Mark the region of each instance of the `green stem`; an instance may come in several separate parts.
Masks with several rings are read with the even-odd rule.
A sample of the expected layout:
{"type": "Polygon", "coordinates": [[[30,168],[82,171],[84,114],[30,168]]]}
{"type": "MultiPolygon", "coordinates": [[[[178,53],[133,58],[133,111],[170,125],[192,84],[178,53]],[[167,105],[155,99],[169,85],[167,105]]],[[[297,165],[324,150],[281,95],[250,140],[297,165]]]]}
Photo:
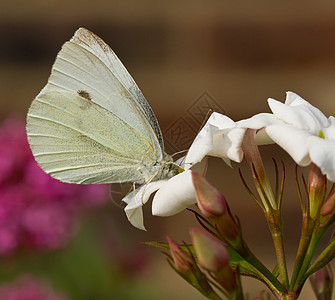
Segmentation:
{"type": "Polygon", "coordinates": [[[285,289],[287,289],[289,285],[288,275],[286,261],[285,257],[284,244],[282,230],[282,225],[281,214],[279,210],[275,210],[273,211],[272,211],[267,214],[267,218],[274,245],[275,250],[277,259],[279,272],[281,280],[282,283],[285,289]]]}
{"type": "Polygon", "coordinates": [[[302,230],[298,249],[295,263],[293,271],[289,290],[291,291],[293,288],[295,284],[299,274],[309,246],[312,237],[313,229],[315,222],[314,222],[305,214],[303,218],[302,230]]]}
{"type": "Polygon", "coordinates": [[[240,274],[237,274],[236,279],[237,286],[235,298],[234,300],[244,300],[243,290],[242,287],[241,278],[240,274]]]}
{"type": "Polygon", "coordinates": [[[259,277],[269,288],[277,297],[279,300],[285,289],[283,286],[279,281],[254,255],[246,246],[242,254],[240,251],[239,254],[242,257],[255,268],[257,272],[259,277]]]}
{"type": "Polygon", "coordinates": [[[309,267],[319,241],[323,235],[327,228],[316,226],[314,230],[310,241],[309,246],[306,252],[305,258],[300,269],[300,271],[296,281],[292,288],[292,293],[296,294],[300,293],[301,290],[303,285],[307,278],[305,278],[306,272],[307,271],[309,267]]]}
{"type": "MultiPolygon", "coordinates": [[[[214,291],[212,287],[209,283],[205,275],[199,270],[197,266],[196,265],[196,269],[193,270],[190,277],[190,274],[183,274],[177,271],[178,275],[179,274],[188,282],[207,298],[213,300],[222,300],[222,298],[214,291]]],[[[224,290],[223,293],[227,298],[228,296],[228,292],[227,294],[224,290]]]]}

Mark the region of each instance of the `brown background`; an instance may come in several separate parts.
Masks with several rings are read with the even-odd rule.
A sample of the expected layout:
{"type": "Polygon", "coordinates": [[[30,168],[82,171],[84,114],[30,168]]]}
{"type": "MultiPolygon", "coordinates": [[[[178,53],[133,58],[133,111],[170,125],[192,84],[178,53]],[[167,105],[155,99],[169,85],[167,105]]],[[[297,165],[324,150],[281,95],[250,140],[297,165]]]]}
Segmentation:
{"type": "MultiPolygon", "coordinates": [[[[16,1],[1,1],[0,18],[0,119],[12,113],[25,114],[31,101],[46,82],[53,62],[62,44],[71,37],[74,31],[81,26],[88,28],[104,39],[115,51],[137,82],[154,110],[163,130],[169,127],[179,117],[184,115],[190,106],[206,90],[234,120],[248,117],[256,113],[268,111],[266,100],[269,96],[283,101],[287,90],[296,92],[322,110],[327,115],[335,115],[335,17],[335,4],[330,1],[166,1],[86,1],[60,1],[54,0],[16,1]]],[[[222,191],[241,220],[247,240],[255,251],[273,268],[272,246],[262,215],[243,189],[237,174],[237,167],[230,169],[218,160],[212,159],[210,163],[209,177],[222,191]]],[[[164,239],[167,234],[178,240],[187,240],[187,228],[196,224],[188,212],[168,219],[152,218],[148,207],[146,222],[148,233],[139,232],[127,223],[121,210],[116,208],[112,213],[120,220],[120,229],[126,234],[138,235],[142,240],[164,239]]],[[[268,146],[263,149],[266,162],[273,156],[285,159],[287,167],[287,185],[284,210],[288,256],[292,262],[296,247],[300,224],[299,208],[293,181],[293,165],[288,157],[276,147],[268,146]]],[[[161,289],[166,298],[189,299],[203,299],[169,269],[162,256],[158,256],[146,278],[138,278],[146,285],[161,289]],[[185,297],[179,294],[182,287],[185,297]]],[[[260,287],[250,281],[245,289],[255,296],[260,287]]],[[[301,299],[314,299],[307,286],[301,299]]],[[[244,173],[248,176],[248,170],[243,166],[244,173]]]]}

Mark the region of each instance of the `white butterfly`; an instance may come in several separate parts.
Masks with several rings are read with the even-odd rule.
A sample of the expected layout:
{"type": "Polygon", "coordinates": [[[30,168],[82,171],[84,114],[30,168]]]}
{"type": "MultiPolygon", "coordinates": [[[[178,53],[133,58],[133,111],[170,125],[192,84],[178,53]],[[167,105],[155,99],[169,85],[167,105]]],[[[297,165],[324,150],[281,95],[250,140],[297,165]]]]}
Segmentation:
{"type": "Polygon", "coordinates": [[[133,225],[143,229],[143,217],[141,207],[148,199],[151,193],[161,187],[167,179],[179,174],[182,170],[164,150],[163,138],[157,119],[142,93],[126,69],[108,45],[97,36],[84,28],[80,28],[75,33],[71,40],[64,44],[55,61],[48,82],[32,103],[27,116],[27,136],[33,155],[42,169],[53,177],[64,182],[82,184],[92,184],[126,182],[147,183],[141,189],[127,196],[124,201],[128,203],[126,210],[128,218],[133,225]]]}
{"type": "Polygon", "coordinates": [[[80,28],[69,42],[65,43],[58,54],[47,84],[33,102],[28,112],[27,127],[28,139],[33,153],[37,161],[43,170],[51,176],[64,182],[82,184],[122,182],[128,181],[140,183],[148,182],[158,178],[172,177],[178,173],[178,167],[172,163],[171,157],[164,152],[162,134],[157,121],[149,105],[138,87],[121,62],[110,48],[97,36],[85,29],[80,28]]]}

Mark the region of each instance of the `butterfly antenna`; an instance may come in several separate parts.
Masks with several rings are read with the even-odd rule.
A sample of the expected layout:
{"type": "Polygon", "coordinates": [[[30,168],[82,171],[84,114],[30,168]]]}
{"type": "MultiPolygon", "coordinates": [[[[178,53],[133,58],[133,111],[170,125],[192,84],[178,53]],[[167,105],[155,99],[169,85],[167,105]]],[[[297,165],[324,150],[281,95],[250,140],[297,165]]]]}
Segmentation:
{"type": "Polygon", "coordinates": [[[146,187],[147,189],[148,184],[152,182],[155,177],[156,177],[159,172],[159,170],[157,170],[157,172],[153,175],[151,177],[145,184],[145,186],[141,196],[141,204],[144,205],[143,201],[143,197],[146,187]]]}
{"type": "Polygon", "coordinates": [[[199,130],[198,129],[198,134],[202,128],[209,118],[212,113],[214,112],[213,110],[209,108],[205,117],[199,130]]]}
{"type": "Polygon", "coordinates": [[[171,157],[175,157],[173,156],[186,152],[188,152],[188,150],[180,150],[182,151],[175,152],[175,153],[171,155],[171,157]]]}
{"type": "Polygon", "coordinates": [[[123,201],[119,199],[122,197],[123,197],[124,193],[122,191],[122,187],[121,183],[113,183],[112,185],[111,183],[110,193],[110,197],[112,201],[115,205],[119,207],[123,207],[122,202],[123,201]]]}
{"type": "MultiPolygon", "coordinates": [[[[209,118],[210,116],[213,112],[213,110],[212,109],[208,109],[208,110],[204,119],[202,122],[202,123],[197,132],[197,136],[209,118]]],[[[190,151],[188,150],[184,150],[177,152],[172,155],[172,157],[176,155],[182,153],[190,151]]],[[[187,155],[186,153],[185,157],[187,155]]],[[[182,163],[181,164],[182,166],[182,163]]]]}

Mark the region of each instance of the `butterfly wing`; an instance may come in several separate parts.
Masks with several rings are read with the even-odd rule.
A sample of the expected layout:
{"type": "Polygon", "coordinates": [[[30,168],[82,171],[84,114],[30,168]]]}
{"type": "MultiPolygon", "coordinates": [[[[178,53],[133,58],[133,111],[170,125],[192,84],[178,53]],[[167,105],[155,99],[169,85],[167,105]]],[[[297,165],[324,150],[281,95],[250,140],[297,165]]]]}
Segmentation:
{"type": "Polygon", "coordinates": [[[161,161],[163,157],[163,151],[157,136],[146,116],[141,108],[135,100],[133,95],[125,88],[111,69],[107,66],[94,54],[78,44],[71,42],[66,42],[58,54],[47,84],[42,90],[38,96],[49,91],[69,92],[86,98],[111,112],[134,129],[147,140],[154,150],[157,161],[161,161]]]}
{"type": "Polygon", "coordinates": [[[33,102],[29,110],[27,120],[27,130],[28,140],[35,158],[43,170],[51,176],[64,182],[84,184],[133,181],[142,182],[147,180],[145,177],[148,172],[148,167],[152,166],[156,159],[154,150],[148,141],[138,132],[115,114],[96,103],[79,95],[66,92],[51,91],[39,95],[33,102]]]}
{"type": "Polygon", "coordinates": [[[112,72],[124,87],[132,96],[133,100],[139,105],[142,111],[145,115],[147,119],[150,123],[157,137],[161,147],[161,149],[164,149],[164,144],[162,134],[157,120],[152,110],[138,86],[122,63],[110,47],[100,38],[96,35],[90,31],[84,28],[79,28],[74,35],[70,41],[79,45],[89,51],[100,59],[112,72]]]}

